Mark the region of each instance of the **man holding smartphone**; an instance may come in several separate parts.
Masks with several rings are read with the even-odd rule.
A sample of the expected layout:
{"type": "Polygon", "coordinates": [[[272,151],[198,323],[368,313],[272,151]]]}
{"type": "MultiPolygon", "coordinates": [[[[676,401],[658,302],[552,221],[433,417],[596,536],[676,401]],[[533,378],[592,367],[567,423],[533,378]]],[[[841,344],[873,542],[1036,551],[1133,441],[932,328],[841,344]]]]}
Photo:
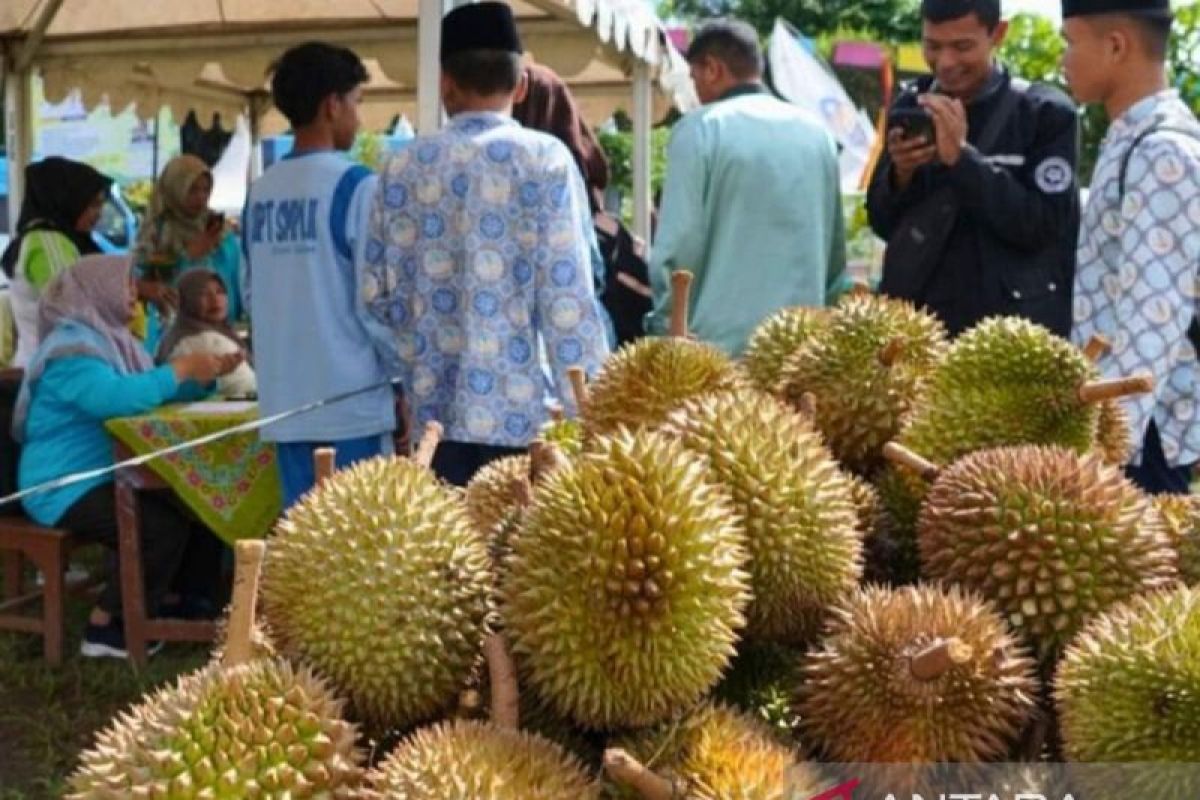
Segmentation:
{"type": "Polygon", "coordinates": [[[1078,148],[1078,118],[1072,101],[1054,88],[1015,81],[994,57],[1007,31],[998,0],[922,0],[923,50],[932,74],[905,88],[890,111],[886,154],[876,168],[867,198],[872,229],[888,242],[881,292],[911,301],[937,315],[955,336],[990,315],[1016,315],[1031,319],[1064,336],[1070,332],[1074,255],[1079,223],[1079,193],[1075,174],[1078,148]]]}

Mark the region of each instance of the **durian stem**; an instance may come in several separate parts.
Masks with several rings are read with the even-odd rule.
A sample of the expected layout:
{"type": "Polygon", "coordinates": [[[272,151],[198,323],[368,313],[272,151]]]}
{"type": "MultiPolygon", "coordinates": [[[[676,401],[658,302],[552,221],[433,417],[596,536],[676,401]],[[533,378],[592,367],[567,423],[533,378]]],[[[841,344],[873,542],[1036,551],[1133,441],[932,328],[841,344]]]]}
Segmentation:
{"type": "Polygon", "coordinates": [[[256,614],[256,601],[261,570],[267,544],[262,540],[243,540],[235,544],[235,574],[225,650],[223,658],[224,666],[231,667],[246,663],[250,659],[252,651],[252,636],[256,614]]]}
{"type": "Polygon", "coordinates": [[[314,450],[314,467],[315,485],[319,487],[329,478],[333,475],[336,469],[336,449],[332,447],[323,447],[314,450]]]}
{"type": "Polygon", "coordinates": [[[1084,405],[1108,400],[1149,393],[1153,391],[1155,386],[1154,378],[1147,374],[1121,378],[1094,381],[1081,385],[1078,390],[1078,398],[1084,405]]]}
{"type": "Polygon", "coordinates": [[[589,392],[587,384],[587,377],[583,368],[578,366],[573,366],[568,369],[568,376],[571,384],[572,390],[578,411],[581,413],[589,401],[589,392]]]}
{"type": "Polygon", "coordinates": [[[425,468],[430,468],[436,450],[440,442],[443,432],[443,428],[441,424],[435,421],[431,421],[426,424],[425,429],[413,458],[416,463],[425,468]]]}
{"type": "Polygon", "coordinates": [[[883,449],[883,454],[885,458],[894,463],[911,469],[923,478],[930,481],[935,480],[941,471],[937,465],[896,442],[888,442],[883,449]]]}
{"type": "Polygon", "coordinates": [[[671,274],[672,296],[672,308],[669,332],[672,337],[683,338],[688,337],[688,320],[690,296],[690,291],[693,280],[693,276],[691,272],[684,270],[677,270],[671,274]]]}
{"type": "Polygon", "coordinates": [[[938,679],[953,667],[968,663],[973,655],[972,648],[960,639],[952,638],[936,642],[911,658],[910,665],[911,674],[915,680],[926,682],[938,679]]]}
{"type": "Polygon", "coordinates": [[[613,748],[605,751],[603,759],[603,766],[606,773],[615,781],[639,793],[644,800],[673,800],[676,796],[672,783],[668,780],[648,769],[623,749],[613,748]]]}
{"type": "Polygon", "coordinates": [[[889,341],[880,351],[878,357],[879,362],[884,368],[889,368],[895,364],[903,353],[905,344],[903,338],[897,337],[889,341]]]}
{"type": "Polygon", "coordinates": [[[515,666],[502,634],[494,633],[488,635],[484,642],[484,653],[488,665],[491,699],[491,721],[500,728],[519,729],[519,691],[515,666]]]}
{"type": "Polygon", "coordinates": [[[531,481],[523,478],[513,478],[510,483],[509,495],[512,501],[518,508],[527,508],[533,501],[531,481]]]}
{"type": "Polygon", "coordinates": [[[1111,345],[1108,339],[1101,335],[1097,334],[1092,336],[1083,349],[1083,354],[1090,362],[1095,362],[1110,351],[1111,345]]]}
{"type": "Polygon", "coordinates": [[[540,484],[554,472],[568,465],[569,461],[559,446],[553,442],[535,441],[529,446],[530,470],[530,480],[535,485],[540,484]]]}

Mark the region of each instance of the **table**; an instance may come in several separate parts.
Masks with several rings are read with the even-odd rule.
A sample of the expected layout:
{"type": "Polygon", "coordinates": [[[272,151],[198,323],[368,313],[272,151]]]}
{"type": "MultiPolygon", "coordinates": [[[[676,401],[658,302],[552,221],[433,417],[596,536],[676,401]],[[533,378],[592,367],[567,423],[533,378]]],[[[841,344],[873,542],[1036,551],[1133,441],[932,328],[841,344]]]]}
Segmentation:
{"type": "MultiPolygon", "coordinates": [[[[229,544],[241,539],[265,537],[282,511],[282,492],[273,445],[261,441],[256,432],[237,434],[206,445],[161,457],[131,470],[121,470],[137,489],[170,488],[214,533],[229,544]]],[[[110,420],[105,426],[115,442],[117,460],[145,454],[257,419],[257,406],[251,403],[197,403],[159,408],[149,414],[110,420]]]]}

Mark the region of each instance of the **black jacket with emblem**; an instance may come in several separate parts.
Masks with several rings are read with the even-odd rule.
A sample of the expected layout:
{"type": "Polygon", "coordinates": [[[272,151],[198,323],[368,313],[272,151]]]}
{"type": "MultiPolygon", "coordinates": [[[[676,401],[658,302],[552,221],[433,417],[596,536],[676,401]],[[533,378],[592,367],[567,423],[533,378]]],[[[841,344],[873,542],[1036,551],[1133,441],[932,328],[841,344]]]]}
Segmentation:
{"type": "MultiPolygon", "coordinates": [[[[1064,336],[1069,334],[1080,207],[1076,172],[1079,136],[1077,108],[1062,92],[1044,85],[1015,85],[1005,70],[997,70],[984,92],[967,106],[969,143],[953,168],[935,164],[919,168],[908,188],[900,193],[893,185],[891,161],[885,153],[875,169],[868,195],[868,213],[873,230],[888,241],[909,213],[943,186],[952,187],[958,210],[944,248],[919,270],[919,277],[886,268],[881,289],[886,294],[911,300],[935,313],[955,336],[989,315],[1018,315],[1039,323],[1064,336]],[[1003,94],[1017,93],[988,153],[981,153],[974,145],[995,114],[1004,112],[1003,94]]],[[[895,107],[915,107],[918,93],[928,91],[933,78],[925,76],[899,95],[895,107]]]]}

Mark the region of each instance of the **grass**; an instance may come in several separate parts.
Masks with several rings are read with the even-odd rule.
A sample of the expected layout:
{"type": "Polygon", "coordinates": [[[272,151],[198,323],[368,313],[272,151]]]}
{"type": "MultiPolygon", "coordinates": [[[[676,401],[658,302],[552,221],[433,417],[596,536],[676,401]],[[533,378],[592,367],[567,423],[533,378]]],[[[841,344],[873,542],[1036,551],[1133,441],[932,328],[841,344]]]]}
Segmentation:
{"type": "Polygon", "coordinates": [[[139,700],[145,693],[204,663],[208,657],[207,645],[169,644],[139,672],[130,663],[111,659],[83,659],[77,654],[88,607],[83,598],[69,601],[66,653],[63,667],[52,669],[42,660],[41,639],[33,635],[0,633],[0,800],[58,800],[66,790],[66,780],[75,767],[80,752],[92,744],[96,732],[105,727],[117,713],[139,700]]]}

